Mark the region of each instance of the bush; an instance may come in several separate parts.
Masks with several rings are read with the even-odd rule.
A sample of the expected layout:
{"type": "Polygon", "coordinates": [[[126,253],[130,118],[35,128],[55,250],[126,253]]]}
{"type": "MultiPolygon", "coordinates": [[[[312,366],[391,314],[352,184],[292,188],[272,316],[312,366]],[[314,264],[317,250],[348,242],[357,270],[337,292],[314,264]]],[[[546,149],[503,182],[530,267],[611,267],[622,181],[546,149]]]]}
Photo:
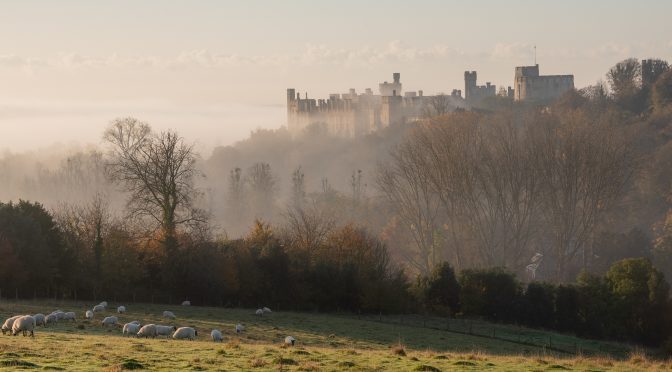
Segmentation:
{"type": "Polygon", "coordinates": [[[520,287],[513,274],[501,268],[493,268],[495,269],[481,270],[473,269],[465,270],[461,273],[459,282],[462,290],[460,296],[460,303],[462,314],[470,316],[480,316],[497,321],[505,321],[515,319],[515,312],[514,308],[518,297],[520,293],[520,287]]]}
{"type": "Polygon", "coordinates": [[[517,319],[522,323],[534,327],[542,327],[549,328],[554,325],[554,305],[555,289],[553,285],[544,283],[537,283],[533,282],[529,283],[520,303],[521,307],[518,313],[524,317],[517,319]]]}
{"type": "Polygon", "coordinates": [[[459,308],[459,296],[460,288],[453,269],[446,261],[436,267],[429,277],[420,279],[418,285],[421,292],[424,304],[426,308],[435,313],[442,315],[450,315],[456,313],[459,308]]]}

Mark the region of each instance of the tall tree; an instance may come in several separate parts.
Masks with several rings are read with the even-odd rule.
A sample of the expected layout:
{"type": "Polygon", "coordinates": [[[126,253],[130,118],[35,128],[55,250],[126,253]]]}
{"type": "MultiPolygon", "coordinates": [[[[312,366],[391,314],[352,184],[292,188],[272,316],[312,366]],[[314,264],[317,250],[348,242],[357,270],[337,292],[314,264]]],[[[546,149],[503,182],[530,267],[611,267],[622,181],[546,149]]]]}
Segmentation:
{"type": "Polygon", "coordinates": [[[104,135],[104,140],[111,144],[107,164],[108,173],[113,180],[120,183],[130,195],[127,204],[130,215],[150,218],[161,231],[163,245],[166,250],[177,248],[177,227],[185,224],[205,222],[205,214],[194,205],[198,193],[193,181],[198,172],[196,168],[196,154],[192,145],[185,144],[183,139],[176,132],[168,131],[154,133],[148,124],[129,117],[114,120],[104,135]]]}

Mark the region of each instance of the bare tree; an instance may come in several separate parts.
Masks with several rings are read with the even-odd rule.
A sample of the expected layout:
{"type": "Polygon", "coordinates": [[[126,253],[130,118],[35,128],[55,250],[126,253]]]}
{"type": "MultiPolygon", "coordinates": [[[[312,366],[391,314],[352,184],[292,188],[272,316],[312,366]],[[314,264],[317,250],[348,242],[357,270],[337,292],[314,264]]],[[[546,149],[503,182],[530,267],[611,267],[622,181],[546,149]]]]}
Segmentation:
{"type": "Polygon", "coordinates": [[[592,234],[600,216],[620,194],[636,167],[636,161],[631,143],[621,129],[611,125],[603,119],[596,120],[581,113],[564,112],[558,121],[548,116],[545,121],[540,121],[536,135],[539,145],[544,149],[537,158],[543,187],[542,212],[546,220],[553,238],[553,249],[556,280],[566,280],[568,264],[584,249],[592,234]]]}
{"type": "Polygon", "coordinates": [[[639,61],[633,57],[622,61],[618,63],[609,70],[607,74],[607,78],[614,96],[617,101],[621,101],[634,96],[641,86],[641,67],[639,61]]]}
{"type": "Polygon", "coordinates": [[[253,165],[248,169],[247,174],[246,181],[249,186],[250,195],[253,212],[256,218],[261,218],[268,221],[272,217],[275,206],[275,194],[277,190],[277,181],[271,170],[270,164],[261,162],[253,165]]]}
{"type": "Polygon", "coordinates": [[[426,155],[419,143],[411,140],[403,143],[391,153],[391,162],[379,165],[377,185],[389,202],[406,229],[412,237],[415,249],[410,251],[402,250],[402,255],[408,264],[415,268],[423,275],[428,275],[434,268],[438,264],[445,260],[440,237],[440,228],[441,222],[439,216],[440,203],[438,195],[434,190],[428,176],[427,164],[425,160],[426,155]]]}
{"type": "Polygon", "coordinates": [[[300,256],[305,260],[307,264],[311,262],[316,251],[323,246],[329,234],[333,231],[335,224],[335,220],[331,214],[313,203],[306,208],[296,208],[290,207],[285,214],[285,226],[283,231],[288,241],[288,246],[298,249],[300,256]]]}
{"type": "Polygon", "coordinates": [[[198,193],[192,181],[198,173],[196,167],[196,155],[192,145],[187,145],[177,133],[169,131],[154,134],[148,124],[132,118],[115,119],[104,134],[104,139],[111,145],[107,165],[108,175],[115,181],[121,183],[130,194],[127,204],[130,216],[149,217],[161,230],[164,248],[172,249],[177,247],[177,228],[181,225],[206,222],[205,214],[193,205],[198,193]]]}
{"type": "Polygon", "coordinates": [[[450,96],[443,93],[440,93],[436,95],[427,98],[427,103],[423,111],[423,115],[426,117],[441,116],[446,114],[450,112],[451,106],[450,96]]]}
{"type": "Polygon", "coordinates": [[[305,202],[306,193],[305,190],[305,176],[300,166],[292,173],[292,189],[291,202],[294,208],[298,209],[302,208],[305,202]]]}

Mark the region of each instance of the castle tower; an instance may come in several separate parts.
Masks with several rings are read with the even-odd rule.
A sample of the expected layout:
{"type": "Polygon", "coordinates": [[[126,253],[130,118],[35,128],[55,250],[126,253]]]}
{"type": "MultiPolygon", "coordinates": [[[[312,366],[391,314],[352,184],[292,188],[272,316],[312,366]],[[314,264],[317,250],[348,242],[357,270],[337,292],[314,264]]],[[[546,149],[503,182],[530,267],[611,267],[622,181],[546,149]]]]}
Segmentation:
{"type": "Polygon", "coordinates": [[[465,100],[469,100],[473,98],[473,94],[477,86],[477,72],[475,71],[465,71],[464,73],[465,85],[465,100]]]}
{"type": "Polygon", "coordinates": [[[384,83],[379,84],[379,91],[381,96],[390,96],[397,95],[402,96],[402,85],[400,82],[400,73],[393,73],[393,82],[389,84],[386,80],[384,83]]]}
{"type": "Polygon", "coordinates": [[[290,89],[292,88],[288,89],[287,90],[287,101],[288,103],[294,100],[295,100],[296,95],[295,94],[295,89],[290,89]]]}

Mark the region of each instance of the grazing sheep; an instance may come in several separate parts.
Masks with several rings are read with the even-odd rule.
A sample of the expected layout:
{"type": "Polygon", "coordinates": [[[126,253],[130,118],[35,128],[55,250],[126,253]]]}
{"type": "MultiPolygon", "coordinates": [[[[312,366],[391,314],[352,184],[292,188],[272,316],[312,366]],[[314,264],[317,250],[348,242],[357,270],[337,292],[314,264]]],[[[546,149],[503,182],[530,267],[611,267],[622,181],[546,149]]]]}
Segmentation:
{"type": "Polygon", "coordinates": [[[128,323],[133,324],[141,325],[139,324],[141,324],[140,321],[135,320],[128,323]]]}
{"type": "Polygon", "coordinates": [[[56,315],[56,316],[59,321],[64,319],[65,317],[65,312],[64,312],[60,310],[55,310],[57,311],[52,312],[52,314],[56,315]]]}
{"type": "Polygon", "coordinates": [[[294,346],[296,341],[296,339],[291,336],[287,336],[284,341],[285,344],[288,345],[294,346]]]}
{"type": "Polygon", "coordinates": [[[74,312],[66,312],[65,314],[64,312],[63,320],[69,320],[76,321],[76,316],[74,312]]]}
{"type": "Polygon", "coordinates": [[[190,327],[180,327],[173,333],[172,338],[175,339],[185,339],[194,340],[197,335],[198,335],[196,330],[194,328],[190,327]]]}
{"type": "Polygon", "coordinates": [[[88,319],[93,319],[94,315],[93,311],[89,310],[87,310],[85,314],[85,318],[88,319]]]}
{"type": "Polygon", "coordinates": [[[263,307],[262,310],[264,313],[270,313],[272,312],[270,308],[266,307],[263,307]]]}
{"type": "Polygon", "coordinates": [[[183,301],[181,305],[184,306],[191,306],[191,302],[188,300],[184,300],[186,301],[183,301]]]}
{"type": "Polygon", "coordinates": [[[176,318],[175,314],[170,311],[164,311],[163,313],[163,317],[170,318],[170,319],[174,319],[176,318]]]}
{"type": "Polygon", "coordinates": [[[259,316],[263,316],[264,312],[263,309],[257,309],[255,313],[255,314],[259,316]]]}
{"type": "Polygon", "coordinates": [[[27,332],[30,332],[30,336],[34,338],[34,330],[36,322],[35,323],[35,318],[29,315],[24,315],[15,320],[12,326],[12,335],[15,336],[20,332],[22,332],[24,337],[27,335],[27,332]]]}
{"type": "Polygon", "coordinates": [[[141,327],[140,324],[132,323],[127,323],[123,325],[122,335],[126,335],[137,334],[141,327]]]}
{"type": "Polygon", "coordinates": [[[117,308],[117,312],[120,314],[125,313],[126,311],[126,310],[125,306],[120,306],[117,308]]]}
{"type": "Polygon", "coordinates": [[[16,315],[6,319],[2,326],[2,334],[5,335],[7,331],[11,333],[13,324],[14,324],[15,320],[23,316],[21,315],[16,315]]]}
{"type": "Polygon", "coordinates": [[[48,324],[58,323],[58,316],[57,318],[56,314],[50,314],[45,317],[45,326],[48,324]]]}
{"type": "Polygon", "coordinates": [[[105,308],[108,307],[108,302],[106,301],[102,301],[99,305],[105,308]]]}
{"type": "Polygon", "coordinates": [[[169,336],[178,329],[176,328],[178,327],[174,326],[156,325],[156,332],[157,336],[165,336],[169,337],[169,336]]]}
{"type": "Polygon", "coordinates": [[[92,312],[100,312],[105,311],[105,307],[99,304],[99,305],[94,306],[92,310],[94,311],[92,312]]]}
{"type": "Polygon", "coordinates": [[[217,329],[213,329],[211,332],[211,337],[212,341],[217,342],[222,342],[223,338],[221,331],[217,329]]]}
{"type": "Polygon", "coordinates": [[[118,321],[118,318],[115,316],[107,316],[109,317],[105,317],[102,321],[102,326],[113,325],[111,326],[117,325],[118,321]]]}
{"type": "Polygon", "coordinates": [[[156,325],[154,324],[148,324],[143,326],[142,326],[138,332],[137,333],[137,337],[139,337],[150,338],[148,337],[154,338],[157,336],[157,332],[156,325]]]}
{"type": "Polygon", "coordinates": [[[36,321],[36,326],[40,325],[44,326],[46,325],[45,320],[45,315],[40,313],[33,315],[36,321]]]}
{"type": "Polygon", "coordinates": [[[241,324],[237,324],[235,327],[236,333],[240,333],[244,331],[245,329],[245,327],[241,324]]]}

